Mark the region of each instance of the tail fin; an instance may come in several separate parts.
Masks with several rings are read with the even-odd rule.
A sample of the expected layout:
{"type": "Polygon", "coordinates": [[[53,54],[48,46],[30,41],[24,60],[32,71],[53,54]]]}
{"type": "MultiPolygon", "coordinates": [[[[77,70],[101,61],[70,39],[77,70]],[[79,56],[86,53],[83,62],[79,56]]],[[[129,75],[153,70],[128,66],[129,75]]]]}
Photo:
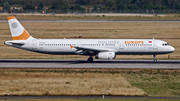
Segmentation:
{"type": "Polygon", "coordinates": [[[13,41],[14,40],[25,40],[34,39],[25,29],[19,22],[15,17],[7,17],[10,29],[13,41]]]}

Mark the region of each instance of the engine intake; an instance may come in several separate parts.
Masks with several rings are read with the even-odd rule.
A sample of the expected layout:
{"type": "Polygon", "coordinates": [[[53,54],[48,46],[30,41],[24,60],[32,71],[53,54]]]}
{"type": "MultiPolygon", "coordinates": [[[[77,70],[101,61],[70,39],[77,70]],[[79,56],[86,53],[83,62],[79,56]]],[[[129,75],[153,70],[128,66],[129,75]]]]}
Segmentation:
{"type": "Polygon", "coordinates": [[[102,52],[98,53],[95,57],[97,59],[111,59],[109,60],[115,59],[116,56],[114,52],[102,52]]]}

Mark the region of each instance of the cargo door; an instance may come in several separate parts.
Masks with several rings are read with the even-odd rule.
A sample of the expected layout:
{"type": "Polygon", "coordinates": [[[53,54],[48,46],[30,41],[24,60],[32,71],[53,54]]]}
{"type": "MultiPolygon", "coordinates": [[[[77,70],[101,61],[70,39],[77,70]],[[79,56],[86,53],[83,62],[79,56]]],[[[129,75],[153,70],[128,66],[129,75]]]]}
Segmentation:
{"type": "Polygon", "coordinates": [[[121,41],[119,45],[119,50],[124,50],[124,43],[121,41]]]}

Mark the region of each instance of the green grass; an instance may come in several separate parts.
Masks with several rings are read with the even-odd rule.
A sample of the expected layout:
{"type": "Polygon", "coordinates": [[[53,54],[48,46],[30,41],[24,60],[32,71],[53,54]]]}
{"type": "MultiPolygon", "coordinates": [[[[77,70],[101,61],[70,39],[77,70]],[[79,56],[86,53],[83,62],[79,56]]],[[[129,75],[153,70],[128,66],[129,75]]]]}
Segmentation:
{"type": "Polygon", "coordinates": [[[138,72],[134,72],[132,71],[127,74],[131,74],[126,76],[131,83],[133,87],[134,86],[138,88],[143,89],[146,93],[147,91],[148,96],[173,96],[175,97],[180,96],[180,72],[175,71],[171,70],[170,71],[160,70],[155,70],[153,71],[149,71],[145,72],[145,71],[138,72]]]}

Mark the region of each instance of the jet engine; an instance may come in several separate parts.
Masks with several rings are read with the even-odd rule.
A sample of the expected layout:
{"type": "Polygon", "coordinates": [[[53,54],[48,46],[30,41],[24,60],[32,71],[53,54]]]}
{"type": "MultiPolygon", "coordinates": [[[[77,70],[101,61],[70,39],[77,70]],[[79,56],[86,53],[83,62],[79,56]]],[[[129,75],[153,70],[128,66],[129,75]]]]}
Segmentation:
{"type": "Polygon", "coordinates": [[[102,52],[98,53],[95,57],[97,59],[115,59],[116,56],[114,52],[102,52]]]}

